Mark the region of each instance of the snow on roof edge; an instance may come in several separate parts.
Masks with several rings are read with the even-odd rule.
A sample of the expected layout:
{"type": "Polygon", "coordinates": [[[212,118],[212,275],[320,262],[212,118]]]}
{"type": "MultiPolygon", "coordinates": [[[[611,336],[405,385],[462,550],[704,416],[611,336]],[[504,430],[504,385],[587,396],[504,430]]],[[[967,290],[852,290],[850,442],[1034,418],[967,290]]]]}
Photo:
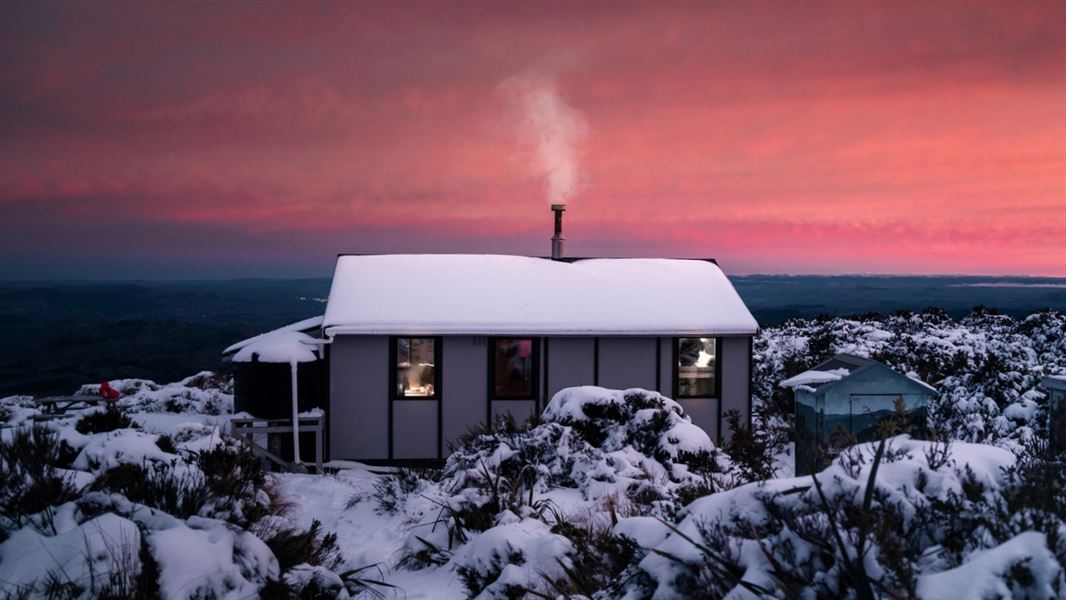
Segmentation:
{"type": "Polygon", "coordinates": [[[427,336],[444,335],[519,336],[527,334],[580,337],[585,336],[596,336],[603,337],[618,336],[641,337],[698,337],[702,336],[719,337],[745,337],[755,335],[755,331],[741,330],[733,331],[719,330],[711,331],[700,329],[684,330],[680,329],[642,330],[633,329],[615,330],[593,328],[587,329],[538,328],[534,327],[515,328],[511,326],[468,328],[449,326],[434,326],[414,328],[404,324],[398,324],[394,326],[328,326],[324,328],[325,336],[330,337],[337,335],[392,335],[427,336]]]}

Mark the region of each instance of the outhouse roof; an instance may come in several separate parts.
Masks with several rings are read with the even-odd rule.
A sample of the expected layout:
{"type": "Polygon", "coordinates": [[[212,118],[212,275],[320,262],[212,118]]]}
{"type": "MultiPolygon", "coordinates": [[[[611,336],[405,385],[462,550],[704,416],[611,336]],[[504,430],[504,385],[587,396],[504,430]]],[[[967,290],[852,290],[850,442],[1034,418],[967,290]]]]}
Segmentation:
{"type": "Polygon", "coordinates": [[[224,355],[233,353],[238,351],[253,343],[260,341],[267,337],[277,333],[286,332],[299,332],[308,333],[320,329],[322,325],[323,319],[323,315],[320,315],[301,320],[267,332],[252,337],[233,344],[226,348],[222,353],[224,355]]]}
{"type": "Polygon", "coordinates": [[[806,371],[782,381],[779,385],[783,388],[798,389],[820,393],[830,386],[871,368],[883,369],[894,374],[903,379],[935,393],[935,388],[916,378],[902,374],[874,360],[849,354],[841,353],[806,371]]]}
{"type": "Polygon", "coordinates": [[[554,260],[527,256],[456,254],[398,254],[394,255],[342,255],[338,259],[323,323],[326,335],[344,334],[601,335],[752,335],[759,326],[723,272],[713,261],[692,259],[588,259],[554,260]]]}
{"type": "Polygon", "coordinates": [[[267,363],[294,363],[312,362],[319,359],[316,340],[308,335],[298,331],[279,331],[260,336],[253,342],[240,349],[232,358],[235,363],[253,362],[257,361],[267,363]]]}

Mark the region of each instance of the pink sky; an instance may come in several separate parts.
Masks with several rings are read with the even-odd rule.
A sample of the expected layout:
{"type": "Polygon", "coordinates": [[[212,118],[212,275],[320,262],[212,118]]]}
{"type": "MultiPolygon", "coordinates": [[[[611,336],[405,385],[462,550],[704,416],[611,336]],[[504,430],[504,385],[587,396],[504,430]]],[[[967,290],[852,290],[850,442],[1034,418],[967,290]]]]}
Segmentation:
{"type": "Polygon", "coordinates": [[[566,216],[568,253],[575,255],[716,257],[730,273],[954,273],[1066,275],[1066,3],[628,3],[34,4],[8,2],[0,14],[0,277],[188,277],[325,275],[338,252],[459,251],[546,254],[551,231],[544,182],[521,135],[518,113],[501,83],[531,70],[555,72],[558,91],[588,124],[580,150],[579,184],[566,216]]]}

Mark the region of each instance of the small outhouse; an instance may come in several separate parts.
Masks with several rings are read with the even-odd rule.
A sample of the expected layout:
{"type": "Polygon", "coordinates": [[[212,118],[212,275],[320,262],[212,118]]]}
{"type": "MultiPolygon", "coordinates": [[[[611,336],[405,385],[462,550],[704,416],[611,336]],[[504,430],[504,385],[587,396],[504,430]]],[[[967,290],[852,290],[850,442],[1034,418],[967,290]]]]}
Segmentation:
{"type": "Polygon", "coordinates": [[[796,475],[808,474],[822,468],[846,446],[875,439],[878,425],[883,419],[897,414],[897,404],[901,402],[911,424],[924,423],[926,404],[936,390],[928,384],[900,373],[876,361],[847,354],[838,354],[830,359],[780,383],[781,387],[793,390],[795,398],[796,434],[796,475]]]}
{"type": "MultiPolygon", "coordinates": [[[[257,419],[270,420],[287,420],[291,423],[295,415],[308,415],[317,409],[324,410],[328,404],[327,388],[328,368],[320,338],[315,337],[321,330],[322,316],[316,316],[236,343],[225,350],[224,355],[233,363],[234,383],[234,413],[246,413],[257,419]]],[[[314,433],[299,433],[299,452],[294,451],[294,434],[267,433],[265,449],[286,460],[299,462],[301,457],[316,457],[314,433]]]]}
{"type": "Polygon", "coordinates": [[[1066,451],[1066,375],[1046,376],[1042,382],[1042,386],[1048,393],[1048,414],[1049,440],[1053,448],[1062,451],[1066,451]]]}

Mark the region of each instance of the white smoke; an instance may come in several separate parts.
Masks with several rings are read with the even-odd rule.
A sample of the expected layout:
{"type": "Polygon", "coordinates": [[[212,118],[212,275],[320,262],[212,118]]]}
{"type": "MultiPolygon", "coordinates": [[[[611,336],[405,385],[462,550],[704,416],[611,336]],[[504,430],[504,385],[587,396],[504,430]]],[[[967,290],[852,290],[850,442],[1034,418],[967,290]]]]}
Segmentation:
{"type": "Polygon", "coordinates": [[[510,78],[500,86],[517,104],[522,114],[522,134],[534,148],[534,157],[531,163],[538,173],[544,176],[548,199],[550,204],[564,204],[576,191],[579,181],[580,143],[587,133],[588,127],[583,115],[563,99],[557,89],[555,73],[535,70],[510,78]]]}

